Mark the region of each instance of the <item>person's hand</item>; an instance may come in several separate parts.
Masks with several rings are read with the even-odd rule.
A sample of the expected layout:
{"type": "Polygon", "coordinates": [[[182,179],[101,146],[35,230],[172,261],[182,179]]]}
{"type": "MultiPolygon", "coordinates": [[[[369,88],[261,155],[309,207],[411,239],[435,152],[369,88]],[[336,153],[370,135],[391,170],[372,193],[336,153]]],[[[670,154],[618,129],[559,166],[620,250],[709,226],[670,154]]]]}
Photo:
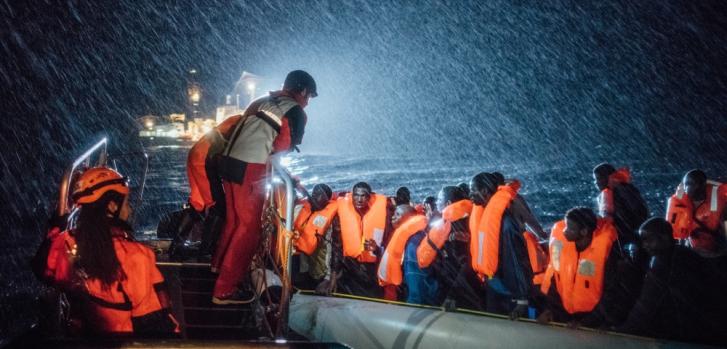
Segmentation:
{"type": "Polygon", "coordinates": [[[364,249],[375,253],[379,250],[379,247],[375,240],[371,239],[367,239],[369,240],[365,240],[364,245],[364,249]]]}
{"type": "Polygon", "coordinates": [[[553,313],[549,310],[545,310],[537,317],[536,321],[540,324],[545,325],[553,321],[553,313]]]}
{"type": "Polygon", "coordinates": [[[335,292],[336,288],[337,279],[338,277],[336,272],[332,272],[329,279],[325,279],[318,284],[314,292],[319,295],[328,296],[335,292]]]}

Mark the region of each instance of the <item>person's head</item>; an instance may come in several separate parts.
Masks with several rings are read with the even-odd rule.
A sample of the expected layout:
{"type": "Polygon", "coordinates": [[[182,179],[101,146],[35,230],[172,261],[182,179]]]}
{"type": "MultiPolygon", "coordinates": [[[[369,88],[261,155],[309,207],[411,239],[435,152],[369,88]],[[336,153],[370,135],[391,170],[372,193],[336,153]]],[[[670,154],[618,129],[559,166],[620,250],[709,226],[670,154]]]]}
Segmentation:
{"type": "Polygon", "coordinates": [[[566,239],[571,242],[590,240],[591,237],[597,226],[597,217],[593,211],[589,208],[583,207],[576,207],[567,211],[565,215],[565,226],[564,235],[566,239]]]}
{"type": "Polygon", "coordinates": [[[605,162],[594,167],[593,172],[594,184],[600,192],[608,187],[609,176],[617,171],[613,166],[605,162]]]}
{"type": "Polygon", "coordinates": [[[316,184],[313,188],[311,192],[311,206],[314,211],[320,210],[326,206],[332,196],[332,190],[328,185],[320,183],[322,184],[316,184]]]}
{"type": "Polygon", "coordinates": [[[293,70],[286,77],[283,86],[283,90],[288,92],[293,95],[297,102],[304,108],[308,105],[309,99],[317,97],[317,89],[316,82],[310,74],[302,70],[293,70]]]}
{"type": "Polygon", "coordinates": [[[486,205],[491,197],[497,189],[497,177],[490,173],[482,172],[473,177],[470,182],[470,197],[474,204],[479,205],[486,205]]]}
{"type": "Polygon", "coordinates": [[[415,208],[412,206],[407,204],[403,204],[397,206],[391,218],[392,226],[396,229],[402,224],[410,217],[416,213],[415,208]]]}
{"type": "Polygon", "coordinates": [[[505,178],[503,174],[499,172],[492,172],[492,175],[496,178],[497,184],[498,186],[503,185],[505,185],[505,178]]]}
{"type": "Polygon", "coordinates": [[[407,187],[403,186],[398,188],[396,192],[395,201],[396,205],[406,204],[410,204],[411,202],[411,195],[410,191],[407,187]]]}
{"type": "Polygon", "coordinates": [[[463,194],[464,194],[465,198],[468,198],[470,195],[470,189],[469,184],[465,182],[462,182],[458,184],[455,186],[459,187],[463,194]]]}
{"type": "Polygon", "coordinates": [[[706,183],[707,179],[706,175],[703,171],[698,169],[694,169],[686,173],[683,179],[682,183],[685,191],[691,200],[696,201],[703,201],[706,197],[706,183]]]}
{"type": "Polygon", "coordinates": [[[358,182],[353,186],[352,191],[352,199],[354,208],[360,211],[363,210],[367,210],[369,206],[369,201],[371,197],[372,190],[369,184],[365,182],[358,182]]]}
{"type": "Polygon", "coordinates": [[[436,208],[441,212],[444,208],[453,203],[462,200],[466,198],[465,193],[457,186],[444,186],[437,194],[436,208]]]}
{"type": "Polygon", "coordinates": [[[106,167],[96,167],[85,171],[74,184],[72,199],[79,208],[79,212],[74,231],[76,241],[78,248],[78,259],[77,263],[90,277],[99,279],[106,287],[120,278],[123,272],[115,253],[112,237],[111,226],[124,226],[130,214],[128,196],[129,190],[126,178],[122,177],[118,172],[106,167]]]}
{"type": "Polygon", "coordinates": [[[440,211],[438,211],[436,201],[438,200],[434,197],[432,196],[428,196],[424,199],[423,204],[424,210],[427,217],[430,218],[435,215],[440,211]]]}
{"type": "Polygon", "coordinates": [[[670,252],[674,245],[672,225],[664,219],[659,217],[652,217],[646,221],[640,226],[638,234],[643,248],[650,256],[660,255],[670,252]]]}

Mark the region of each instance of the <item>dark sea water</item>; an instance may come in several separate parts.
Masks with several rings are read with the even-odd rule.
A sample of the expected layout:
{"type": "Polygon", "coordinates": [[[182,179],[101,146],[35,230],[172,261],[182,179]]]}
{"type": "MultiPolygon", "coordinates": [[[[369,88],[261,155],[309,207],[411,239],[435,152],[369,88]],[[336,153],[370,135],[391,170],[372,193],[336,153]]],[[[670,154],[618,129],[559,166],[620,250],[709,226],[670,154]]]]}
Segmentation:
{"type": "MultiPolygon", "coordinates": [[[[375,157],[347,157],[305,153],[289,155],[285,160],[292,173],[300,177],[301,182],[310,190],[315,183],[326,183],[336,191],[347,191],[358,181],[367,181],[376,192],[392,196],[399,186],[409,186],[414,202],[421,202],[427,195],[435,195],[442,186],[466,182],[475,174],[482,171],[499,171],[509,178],[519,179],[523,184],[521,192],[546,229],[562,217],[566,210],[575,206],[595,207],[596,190],[592,182],[591,170],[595,163],[577,162],[544,165],[535,159],[530,163],[514,165],[509,161],[506,165],[465,157],[431,157],[426,154],[411,154],[406,157],[385,156],[375,157]]],[[[151,146],[146,149],[149,165],[141,204],[136,203],[133,224],[140,238],[153,237],[160,217],[166,213],[181,209],[189,194],[185,163],[189,145],[174,145],[170,146],[151,146]]],[[[43,287],[30,272],[24,256],[31,256],[40,240],[37,236],[14,234],[22,237],[0,246],[0,279],[4,284],[0,298],[0,342],[25,330],[36,321],[38,312],[35,299],[43,287]]],[[[678,164],[646,162],[631,160],[613,165],[630,167],[634,183],[641,191],[647,202],[652,215],[664,215],[666,201],[683,175],[691,166],[678,164]]],[[[141,194],[140,180],[143,176],[144,158],[141,154],[127,154],[117,160],[118,169],[131,178],[134,200],[141,194]]],[[[38,230],[44,221],[22,221],[20,227],[8,227],[14,229],[38,230]]],[[[706,169],[716,179],[722,178],[717,173],[726,173],[717,168],[706,169]]],[[[47,215],[39,209],[38,217],[47,215]]]]}

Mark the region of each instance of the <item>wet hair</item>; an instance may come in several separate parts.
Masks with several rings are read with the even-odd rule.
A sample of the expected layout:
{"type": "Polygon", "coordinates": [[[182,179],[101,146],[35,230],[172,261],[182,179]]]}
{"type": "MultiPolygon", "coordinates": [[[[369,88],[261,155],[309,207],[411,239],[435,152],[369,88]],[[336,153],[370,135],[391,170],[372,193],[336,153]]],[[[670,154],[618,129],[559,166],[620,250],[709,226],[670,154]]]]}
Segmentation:
{"type": "Polygon", "coordinates": [[[321,184],[317,184],[313,187],[312,192],[320,191],[322,190],[330,201],[331,197],[332,199],[332,189],[327,185],[323,183],[319,183],[321,184]]]}
{"type": "Polygon", "coordinates": [[[597,226],[597,217],[593,211],[589,208],[585,207],[577,207],[571,209],[566,212],[565,217],[568,220],[570,220],[578,224],[579,227],[584,228],[591,232],[595,230],[597,226]]]}
{"type": "Polygon", "coordinates": [[[699,169],[692,169],[685,174],[685,177],[691,178],[701,184],[705,184],[707,180],[707,177],[705,172],[699,169]]]}
{"type": "Polygon", "coordinates": [[[104,287],[108,287],[113,283],[122,279],[124,275],[115,251],[111,230],[112,223],[117,217],[125,196],[115,191],[107,191],[95,202],[81,205],[74,234],[77,245],[78,258],[75,265],[84,271],[89,277],[100,280],[104,287]],[[108,204],[113,201],[120,205],[115,217],[108,217],[108,204]]]}
{"type": "Polygon", "coordinates": [[[639,231],[643,231],[641,230],[652,232],[660,236],[668,236],[670,239],[673,235],[673,229],[670,223],[664,219],[660,217],[652,217],[644,222],[639,228],[639,231]]]}
{"type": "Polygon", "coordinates": [[[470,189],[468,184],[464,182],[462,182],[456,185],[464,193],[465,197],[468,197],[470,194],[470,189]]]}
{"type": "Polygon", "coordinates": [[[356,190],[358,188],[366,189],[369,194],[372,193],[372,189],[370,185],[368,183],[364,182],[359,182],[355,184],[352,189],[352,192],[356,190]]]}
{"type": "Polygon", "coordinates": [[[472,181],[475,185],[481,189],[486,189],[488,192],[493,193],[497,190],[498,182],[497,177],[491,173],[482,172],[472,177],[472,181]]]}
{"type": "Polygon", "coordinates": [[[410,191],[407,187],[403,186],[398,188],[396,192],[395,201],[397,205],[405,204],[409,204],[411,201],[411,195],[410,191]]]}
{"type": "Polygon", "coordinates": [[[436,207],[436,198],[432,196],[428,196],[424,199],[423,204],[428,205],[431,207],[436,207]]]}
{"type": "Polygon", "coordinates": [[[443,194],[444,198],[444,202],[450,201],[453,203],[467,198],[467,195],[463,192],[461,188],[457,186],[444,186],[441,190],[443,194]]]}
{"type": "Polygon", "coordinates": [[[497,180],[498,187],[500,185],[504,185],[505,183],[505,178],[503,174],[499,172],[492,172],[492,174],[497,180]]]}
{"type": "Polygon", "coordinates": [[[598,176],[606,178],[615,172],[616,172],[616,170],[611,164],[604,162],[599,164],[593,168],[593,173],[597,175],[598,176]]]}

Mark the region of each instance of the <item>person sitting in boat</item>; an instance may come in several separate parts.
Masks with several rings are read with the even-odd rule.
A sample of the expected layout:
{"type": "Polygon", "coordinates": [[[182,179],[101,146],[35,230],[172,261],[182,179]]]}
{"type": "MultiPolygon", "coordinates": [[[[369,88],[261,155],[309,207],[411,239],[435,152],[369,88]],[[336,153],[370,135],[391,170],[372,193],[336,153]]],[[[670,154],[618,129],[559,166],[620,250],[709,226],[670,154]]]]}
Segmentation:
{"type": "Polygon", "coordinates": [[[648,216],[648,208],[640,192],[632,183],[629,169],[624,167],[617,170],[611,164],[605,163],[601,163],[593,169],[594,184],[599,191],[597,202],[599,216],[612,218],[618,233],[618,240],[620,248],[636,241],[636,231],[641,224],[645,221],[648,216]]]}
{"type": "Polygon", "coordinates": [[[482,297],[481,282],[473,271],[470,262],[468,221],[472,207],[472,201],[468,200],[464,192],[458,186],[445,186],[438,192],[436,201],[437,211],[442,213],[435,218],[430,220],[430,226],[426,235],[419,244],[416,251],[417,260],[419,268],[433,268],[441,290],[440,298],[449,307],[460,307],[477,310],[484,310],[484,305],[482,297]]]}
{"type": "Polygon", "coordinates": [[[620,255],[616,244],[617,232],[611,220],[607,218],[599,218],[590,208],[578,207],[569,210],[565,215],[564,219],[555,223],[552,229],[549,247],[550,260],[540,289],[547,299],[544,309],[537,321],[543,323],[553,321],[568,322],[571,327],[576,328],[581,325],[588,327],[599,327],[607,325],[608,316],[614,299],[613,295],[617,290],[617,265],[620,255]]]}
{"type": "Polygon", "coordinates": [[[186,166],[189,186],[190,186],[189,207],[184,209],[175,228],[172,244],[169,251],[171,259],[184,259],[185,251],[185,243],[194,227],[202,219],[202,232],[197,257],[199,261],[206,262],[210,260],[221,231],[226,210],[224,192],[221,179],[218,172],[217,164],[220,154],[224,149],[227,139],[229,139],[234,128],[242,117],[241,115],[235,115],[226,119],[219,125],[199,139],[190,149],[187,158],[186,166]]]}
{"type": "Polygon", "coordinates": [[[281,91],[272,91],[266,96],[254,100],[244,111],[242,121],[238,123],[229,142],[220,159],[219,166],[227,203],[224,227],[211,263],[212,270],[220,272],[214,287],[212,302],[219,305],[248,303],[254,300],[255,294],[249,287],[248,271],[260,241],[262,226],[262,214],[265,197],[265,187],[266,169],[273,153],[285,153],[293,150],[302,143],[307,119],[304,109],[312,98],[317,96],[316,82],[310,74],[301,70],[296,70],[289,73],[286,77],[281,91]]]}
{"type": "Polygon", "coordinates": [[[72,308],[80,309],[81,331],[91,334],[124,334],[161,336],[172,335],[179,332],[179,327],[170,312],[170,302],[164,286],[164,279],[157,267],[154,251],[133,240],[133,232],[127,221],[131,211],[129,204],[127,179],[112,169],[105,167],[97,167],[86,170],[75,183],[72,198],[79,211],[73,228],[68,230],[64,227],[66,219],[56,220],[61,223],[51,228],[36,258],[37,261],[44,261],[40,275],[42,280],[60,288],[75,300],[72,304],[72,308]]]}
{"type": "MultiPolygon", "coordinates": [[[[548,234],[546,233],[528,205],[524,197],[518,193],[513,200],[509,208],[513,216],[513,219],[518,223],[520,231],[528,231],[535,235],[540,240],[544,241],[548,239],[548,234]]],[[[508,181],[500,172],[493,172],[493,175],[497,178],[498,186],[505,185],[513,180],[508,181]]]]}
{"type": "Polygon", "coordinates": [[[417,213],[414,207],[408,204],[400,204],[396,208],[391,219],[391,226],[395,229],[382,255],[377,274],[379,283],[382,287],[392,286],[397,288],[404,282],[407,289],[407,295],[406,299],[407,303],[435,305],[438,285],[430,268],[420,268],[417,261],[417,248],[425,236],[428,220],[424,215],[417,213]]]}
{"type": "Polygon", "coordinates": [[[639,235],[644,249],[651,258],[639,298],[624,323],[614,329],[618,331],[645,336],[720,345],[727,345],[727,333],[724,329],[724,316],[727,312],[727,304],[724,300],[724,291],[727,286],[727,256],[703,257],[691,249],[674,243],[672,228],[669,222],[659,217],[653,217],[645,222],[639,229],[639,235]]]}
{"type": "Polygon", "coordinates": [[[437,199],[432,196],[427,196],[422,203],[423,213],[430,221],[440,216],[442,214],[438,211],[436,203],[437,199]]]}
{"type": "Polygon", "coordinates": [[[715,253],[720,245],[724,246],[724,240],[727,229],[727,185],[707,179],[706,175],[702,170],[696,169],[686,173],[676,192],[668,201],[666,216],[667,221],[672,225],[674,238],[683,241],[696,250],[702,253],[715,253]]]}
{"type": "MultiPolygon", "coordinates": [[[[321,293],[327,294],[337,289],[346,293],[361,296],[380,298],[384,295],[384,290],[378,283],[376,269],[382,253],[382,249],[386,246],[392,230],[386,196],[373,192],[369,184],[365,182],[359,182],[354,185],[350,193],[338,198],[338,213],[333,225],[331,258],[330,263],[331,277],[323,281],[317,289],[321,293]]],[[[387,287],[386,299],[396,299],[395,287],[387,287]]]]}
{"type": "Polygon", "coordinates": [[[329,265],[332,224],[337,214],[338,204],[330,187],[325,184],[316,184],[311,191],[310,199],[303,199],[300,203],[300,209],[297,214],[293,225],[299,237],[293,242],[297,251],[301,252],[301,258],[305,259],[308,268],[306,280],[315,286],[325,279],[330,279],[329,265]]]}
{"type": "Polygon", "coordinates": [[[503,314],[509,314],[513,317],[518,317],[526,314],[533,285],[533,270],[528,253],[528,241],[512,215],[509,206],[516,196],[520,183],[515,182],[499,186],[497,177],[490,173],[483,172],[473,177],[470,183],[470,197],[474,205],[470,217],[470,255],[472,267],[486,286],[486,311],[503,314]]]}

